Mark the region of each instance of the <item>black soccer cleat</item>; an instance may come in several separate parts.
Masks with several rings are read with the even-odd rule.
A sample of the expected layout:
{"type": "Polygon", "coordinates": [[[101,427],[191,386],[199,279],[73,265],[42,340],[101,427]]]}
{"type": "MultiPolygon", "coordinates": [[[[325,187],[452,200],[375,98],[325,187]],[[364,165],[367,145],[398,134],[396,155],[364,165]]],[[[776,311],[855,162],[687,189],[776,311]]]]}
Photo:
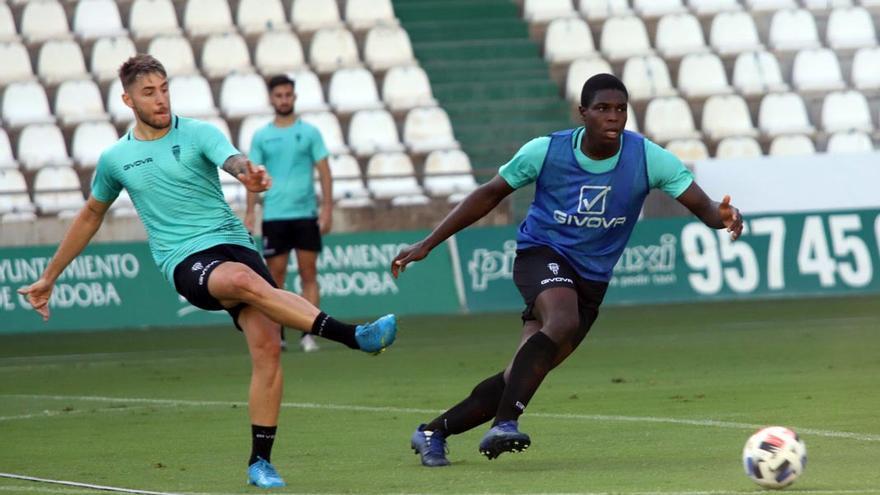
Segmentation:
{"type": "Polygon", "coordinates": [[[530,437],[526,434],[518,431],[518,423],[512,420],[500,422],[491,428],[484,436],[479,445],[479,451],[489,459],[494,459],[504,452],[521,452],[525,450],[529,447],[531,442],[530,437]]]}

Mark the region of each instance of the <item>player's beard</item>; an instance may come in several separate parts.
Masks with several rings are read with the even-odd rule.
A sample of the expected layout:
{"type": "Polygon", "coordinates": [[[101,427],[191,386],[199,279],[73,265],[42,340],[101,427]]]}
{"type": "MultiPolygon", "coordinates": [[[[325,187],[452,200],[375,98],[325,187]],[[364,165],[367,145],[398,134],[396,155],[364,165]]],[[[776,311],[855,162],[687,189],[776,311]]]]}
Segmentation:
{"type": "Polygon", "coordinates": [[[276,106],[275,109],[276,114],[281,117],[287,117],[293,114],[294,109],[293,106],[287,107],[280,107],[276,106]]]}
{"type": "Polygon", "coordinates": [[[140,121],[151,127],[155,129],[164,129],[170,126],[171,122],[170,116],[170,112],[168,113],[169,117],[168,121],[163,123],[158,120],[145,112],[135,107],[135,112],[136,112],[140,121]]]}

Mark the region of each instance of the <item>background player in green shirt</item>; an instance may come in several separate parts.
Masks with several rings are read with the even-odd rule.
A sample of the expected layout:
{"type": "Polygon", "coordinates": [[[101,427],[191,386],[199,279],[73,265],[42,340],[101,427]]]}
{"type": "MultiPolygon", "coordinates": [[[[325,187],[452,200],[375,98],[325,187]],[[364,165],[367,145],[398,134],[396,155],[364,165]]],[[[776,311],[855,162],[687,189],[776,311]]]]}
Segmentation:
{"type": "Polygon", "coordinates": [[[87,246],[122,188],[126,188],[145,227],[153,257],[164,276],[192,304],[206,310],[227,310],[246,339],[253,363],[249,395],[249,410],[252,427],[252,450],[248,465],[248,483],[267,488],[285,484],[269,461],[281,403],[283,377],[280,362],[280,324],[315,334],[367,352],[378,353],[393,342],[396,332],[396,319],[392,314],[366,325],[352,326],[333,319],[300,296],[277,288],[244,226],[224,201],[217,170],[219,166],[240,180],[249,191],[260,192],[270,188],[271,179],[262,166],[255,166],[234,148],[218,129],[209,124],[172,115],[166,73],[160,62],[148,55],[140,54],[131,58],[120,67],[119,76],[124,88],[123,100],[134,112],[137,125],[101,155],[88,201],[78,214],[39,280],[19,290],[44,319],[49,319],[49,303],[53,285],[69,263],[87,246]]]}
{"type": "MultiPolygon", "coordinates": [[[[284,75],[276,75],[268,81],[270,100],[275,111],[275,119],[256,132],[251,143],[250,160],[264,165],[273,179],[272,187],[264,194],[262,226],[263,252],[268,267],[277,285],[284,288],[291,249],[295,250],[301,285],[301,295],[314,305],[319,306],[319,288],[317,280],[317,258],[322,247],[321,236],[330,231],[332,223],[332,179],[327,158],[328,153],[318,129],[296,117],[294,111],[296,97],[294,81],[284,75]],[[314,169],[318,169],[322,195],[321,207],[319,213],[314,184],[314,169]]],[[[256,224],[255,206],[258,194],[248,191],[245,225],[252,233],[256,224]]],[[[308,353],[319,349],[310,333],[303,333],[300,342],[301,348],[308,353]]],[[[282,349],[286,346],[282,328],[282,349]]]]}

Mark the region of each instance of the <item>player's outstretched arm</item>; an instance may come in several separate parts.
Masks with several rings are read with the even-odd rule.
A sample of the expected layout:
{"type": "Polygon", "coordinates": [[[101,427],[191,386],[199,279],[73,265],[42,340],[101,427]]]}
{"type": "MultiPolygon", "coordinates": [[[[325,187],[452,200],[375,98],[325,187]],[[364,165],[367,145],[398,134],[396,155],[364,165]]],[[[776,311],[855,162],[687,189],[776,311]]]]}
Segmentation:
{"type": "Polygon", "coordinates": [[[403,249],[392,262],[391,269],[392,274],[395,278],[405,270],[407,264],[425,258],[432,249],[452,235],[470,225],[487,214],[499,204],[503,199],[515,190],[501,177],[497,175],[493,179],[483,184],[473,191],[450,212],[425,239],[403,249]]]}
{"type": "Polygon", "coordinates": [[[699,186],[694,182],[677,198],[680,203],[686,207],[706,225],[716,229],[726,228],[731,235],[731,239],[735,240],[741,235],[743,227],[742,217],[738,209],[730,204],[730,195],[725,195],[721,203],[711,200],[699,186]]]}
{"type": "Polygon", "coordinates": [[[19,293],[27,296],[29,302],[45,321],[49,319],[49,308],[48,303],[56,280],[73,259],[79,255],[92,238],[99,228],[110,205],[99,201],[91,196],[75,218],[64,237],[56,252],[38,280],[29,286],[18,289],[19,293]]]}
{"type": "Polygon", "coordinates": [[[254,165],[244,154],[237,154],[228,157],[224,163],[222,168],[240,181],[248,191],[257,193],[267,191],[271,186],[271,178],[263,165],[254,165]]]}

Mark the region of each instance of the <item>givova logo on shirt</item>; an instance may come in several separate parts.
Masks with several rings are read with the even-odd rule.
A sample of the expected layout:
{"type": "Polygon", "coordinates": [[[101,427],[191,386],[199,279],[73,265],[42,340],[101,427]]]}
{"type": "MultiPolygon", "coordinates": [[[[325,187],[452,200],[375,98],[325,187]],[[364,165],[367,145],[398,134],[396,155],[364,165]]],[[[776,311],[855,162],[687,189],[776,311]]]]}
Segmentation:
{"type": "Polygon", "coordinates": [[[123,170],[125,171],[153,162],[153,160],[150,156],[146,158],[140,159],[130,163],[123,165],[123,170]]]}
{"type": "Polygon", "coordinates": [[[609,218],[605,217],[606,206],[607,200],[611,193],[613,187],[607,186],[583,185],[580,189],[577,208],[577,215],[572,215],[560,210],[554,210],[554,220],[560,224],[588,228],[602,228],[609,229],[626,223],[626,217],[615,217],[609,218]]]}

